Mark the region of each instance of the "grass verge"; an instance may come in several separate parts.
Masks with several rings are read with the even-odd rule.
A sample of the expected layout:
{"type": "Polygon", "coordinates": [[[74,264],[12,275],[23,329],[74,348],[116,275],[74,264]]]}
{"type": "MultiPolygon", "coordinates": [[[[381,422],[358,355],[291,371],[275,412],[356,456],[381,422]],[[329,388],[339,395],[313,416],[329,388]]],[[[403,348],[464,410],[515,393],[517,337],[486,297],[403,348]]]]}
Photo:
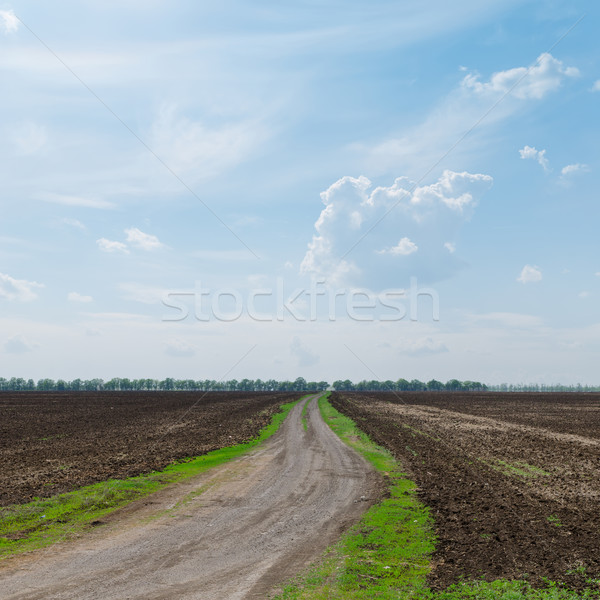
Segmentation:
{"type": "Polygon", "coordinates": [[[0,559],[22,552],[47,546],[94,525],[103,516],[133,501],[159,490],[172,483],[187,479],[242,455],[275,433],[298,400],[281,406],[280,412],[274,415],[269,425],[263,428],[256,438],[244,443],[212,451],[204,455],[169,465],[163,470],[121,480],[112,479],[45,499],[36,499],[28,503],[8,506],[0,508],[0,559]]]}
{"type": "Polygon", "coordinates": [[[307,431],[308,427],[307,412],[309,402],[307,401],[304,405],[302,409],[301,418],[302,425],[304,430],[307,431]]]}
{"type": "Polygon", "coordinates": [[[425,591],[425,577],[429,570],[429,555],[434,549],[430,517],[427,508],[418,502],[415,492],[416,486],[403,473],[389,452],[371,442],[367,436],[357,428],[351,420],[335,410],[323,395],[319,401],[319,408],[326,422],[343,441],[358,451],[378,470],[384,473],[390,484],[390,496],[367,511],[359,524],[354,527],[335,545],[327,551],[323,560],[308,573],[287,585],[277,598],[283,600],[352,599],[390,598],[407,597],[415,590],[425,591]]]}
{"type": "Polygon", "coordinates": [[[353,422],[330,405],[326,395],[319,399],[319,407],[324,420],[344,442],[362,454],[388,480],[390,496],[368,510],[359,523],[348,531],[339,542],[328,549],[320,561],[308,571],[287,584],[273,600],[356,600],[360,599],[447,600],[585,600],[600,599],[600,593],[590,590],[579,593],[565,589],[559,584],[549,581],[545,589],[534,589],[525,581],[464,581],[443,591],[434,591],[427,588],[426,578],[430,568],[430,556],[435,547],[433,523],[426,506],[420,503],[416,494],[416,486],[402,471],[401,467],[388,451],[374,444],[353,422]]]}

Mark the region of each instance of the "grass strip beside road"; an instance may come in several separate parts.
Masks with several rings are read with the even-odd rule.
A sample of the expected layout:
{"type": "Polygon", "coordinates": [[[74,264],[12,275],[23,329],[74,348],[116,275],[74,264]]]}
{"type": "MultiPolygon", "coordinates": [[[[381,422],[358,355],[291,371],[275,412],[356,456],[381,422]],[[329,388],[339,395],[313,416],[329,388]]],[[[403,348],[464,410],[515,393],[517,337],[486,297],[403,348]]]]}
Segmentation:
{"type": "Polygon", "coordinates": [[[432,591],[427,586],[426,578],[430,568],[430,558],[435,548],[433,521],[427,508],[418,500],[416,486],[402,470],[401,466],[387,450],[374,444],[349,418],[338,412],[327,400],[329,393],[319,399],[319,407],[324,420],[343,441],[363,455],[386,479],[389,485],[389,497],[369,509],[358,524],[353,527],[334,545],[327,550],[320,561],[308,571],[287,584],[273,600],[473,600],[591,600],[600,598],[600,593],[592,590],[576,592],[565,589],[559,584],[549,581],[545,589],[534,589],[525,581],[496,580],[492,582],[465,580],[443,591],[432,591]]]}
{"type": "Polygon", "coordinates": [[[308,427],[307,411],[309,402],[307,401],[304,405],[302,409],[301,418],[302,425],[304,430],[307,431],[308,427]]]}
{"type": "Polygon", "coordinates": [[[319,407],[324,420],[343,441],[359,452],[379,471],[383,473],[389,482],[390,496],[368,510],[359,523],[325,554],[323,561],[306,574],[289,584],[277,598],[283,600],[400,598],[399,592],[409,594],[415,590],[425,590],[425,579],[429,569],[429,555],[434,549],[430,517],[427,508],[419,503],[415,493],[416,485],[406,477],[388,451],[377,446],[346,417],[333,408],[324,395],[319,401],[319,407]]]}
{"type": "Polygon", "coordinates": [[[100,518],[136,500],[159,490],[170,484],[190,478],[229,461],[247,452],[274,434],[279,428],[293,407],[303,399],[282,405],[280,411],[274,415],[269,425],[263,428],[257,437],[247,442],[213,451],[201,456],[171,464],[163,470],[120,480],[113,479],[83,487],[77,490],[43,499],[35,499],[28,503],[0,507],[0,559],[19,553],[50,545],[97,523],[100,518]]]}

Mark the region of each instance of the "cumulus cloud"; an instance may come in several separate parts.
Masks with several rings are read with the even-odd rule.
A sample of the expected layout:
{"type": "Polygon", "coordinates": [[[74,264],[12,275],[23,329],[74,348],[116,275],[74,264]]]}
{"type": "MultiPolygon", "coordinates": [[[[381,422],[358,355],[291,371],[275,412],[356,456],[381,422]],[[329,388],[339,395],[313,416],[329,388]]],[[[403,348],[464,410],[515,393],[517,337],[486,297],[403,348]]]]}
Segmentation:
{"type": "Polygon", "coordinates": [[[413,253],[418,251],[418,246],[407,237],[404,237],[399,241],[397,245],[390,248],[376,251],[380,254],[387,254],[407,256],[413,253]]]}
{"type": "Polygon", "coordinates": [[[34,290],[37,288],[41,288],[45,285],[32,281],[16,279],[4,273],[0,273],[0,298],[25,302],[31,301],[36,299],[37,295],[34,290]]]}
{"type": "Polygon", "coordinates": [[[150,251],[165,246],[158,239],[156,236],[149,234],[143,232],[137,228],[131,228],[124,230],[127,236],[126,241],[134,246],[144,250],[150,251]]]}
{"type": "Polygon", "coordinates": [[[498,96],[509,92],[518,99],[540,99],[550,92],[559,88],[565,78],[579,76],[579,70],[574,67],[565,67],[562,61],[558,60],[548,53],[543,53],[538,58],[534,66],[530,67],[518,67],[494,73],[488,82],[481,82],[478,74],[469,74],[463,79],[462,86],[479,95],[498,96]]]}
{"type": "MultiPolygon", "coordinates": [[[[132,227],[124,230],[126,237],[126,241],[133,247],[147,251],[151,251],[165,246],[156,236],[149,234],[143,232],[137,228],[132,227]]],[[[117,252],[122,253],[129,253],[129,247],[126,243],[117,241],[109,240],[105,238],[101,238],[97,240],[98,247],[104,252],[113,253],[117,252]]]]}
{"type": "Polygon", "coordinates": [[[598,92],[599,90],[600,92],[600,80],[598,80],[593,84],[592,91],[598,92]]]}
{"type": "Polygon", "coordinates": [[[4,348],[6,352],[14,354],[19,354],[23,353],[30,352],[39,346],[39,344],[30,342],[21,334],[17,334],[6,341],[4,345],[4,348]]]}
{"type": "Polygon", "coordinates": [[[295,336],[293,337],[290,347],[290,352],[297,360],[298,367],[309,367],[318,363],[320,359],[319,356],[303,345],[299,337],[295,336]]]}
{"type": "Polygon", "coordinates": [[[549,166],[549,162],[545,155],[547,150],[538,150],[534,147],[526,145],[524,148],[520,149],[519,152],[521,159],[530,159],[535,160],[542,166],[544,170],[548,172],[550,170],[549,166]]]}
{"type": "Polygon", "coordinates": [[[445,151],[451,149],[455,160],[459,160],[463,156],[468,160],[482,148],[489,145],[489,130],[516,113],[523,111],[523,104],[535,102],[560,87],[565,80],[576,75],[577,69],[565,66],[548,54],[540,55],[539,63],[529,70],[524,66],[496,73],[487,81],[482,81],[478,74],[467,74],[459,85],[445,97],[426,117],[424,121],[387,139],[370,146],[359,143],[351,145],[352,150],[365,152],[370,172],[379,174],[389,172],[396,172],[399,167],[406,173],[416,178],[439,162],[445,151]],[[510,94],[505,95],[521,77],[524,77],[510,94]],[[465,139],[466,130],[470,135],[465,139]]]}
{"type": "Polygon", "coordinates": [[[127,246],[121,242],[109,240],[105,238],[99,238],[96,242],[99,247],[103,252],[112,253],[129,253],[127,246]]]}
{"type": "Polygon", "coordinates": [[[542,280],[542,273],[538,266],[532,265],[525,265],[522,270],[520,275],[516,280],[524,284],[538,282],[542,280]]]}
{"type": "Polygon", "coordinates": [[[92,302],[93,300],[92,296],[84,295],[80,294],[76,292],[69,292],[67,296],[67,300],[71,302],[86,303],[92,302]]]}
{"type": "Polygon", "coordinates": [[[577,174],[578,173],[589,172],[589,166],[585,164],[579,163],[569,164],[562,168],[561,173],[563,177],[577,174]]]}
{"type": "Polygon", "coordinates": [[[492,184],[492,178],[487,175],[446,171],[432,185],[418,186],[405,177],[398,178],[390,187],[374,187],[366,177],[343,177],[320,195],[325,206],[315,224],[315,231],[301,265],[302,273],[326,278],[330,284],[347,284],[374,287],[403,285],[397,278],[415,275],[431,280],[445,278],[461,265],[444,247],[471,214],[479,198],[492,184]]]}
{"type": "Polygon", "coordinates": [[[0,30],[7,34],[16,32],[19,28],[20,22],[12,9],[10,10],[0,10],[0,30]]]}
{"type": "Polygon", "coordinates": [[[412,340],[401,340],[398,346],[398,351],[402,354],[410,356],[421,356],[448,352],[448,348],[443,342],[434,340],[430,337],[421,338],[412,340]]]}
{"type": "Polygon", "coordinates": [[[177,339],[166,341],[165,346],[165,353],[170,356],[177,357],[190,357],[195,355],[196,351],[196,347],[185,340],[177,339]]]}

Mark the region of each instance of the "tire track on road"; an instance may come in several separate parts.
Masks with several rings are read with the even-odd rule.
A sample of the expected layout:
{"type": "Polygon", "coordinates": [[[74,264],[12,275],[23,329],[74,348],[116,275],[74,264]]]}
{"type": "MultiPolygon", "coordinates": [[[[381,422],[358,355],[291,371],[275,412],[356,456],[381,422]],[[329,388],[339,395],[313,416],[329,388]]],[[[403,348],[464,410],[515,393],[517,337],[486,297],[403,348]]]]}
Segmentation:
{"type": "Polygon", "coordinates": [[[86,600],[158,600],[170,598],[185,600],[253,599],[264,598],[269,589],[300,572],[360,516],[376,498],[379,478],[363,458],[340,441],[322,420],[315,395],[296,405],[278,432],[254,451],[183,484],[178,484],[139,503],[140,507],[124,511],[110,520],[105,531],[99,531],[74,543],[64,544],[53,553],[36,561],[36,553],[11,560],[0,572],[0,587],[6,600],[86,600]],[[301,413],[305,402],[309,404],[306,413],[308,428],[304,430],[301,413]],[[362,496],[373,500],[361,503],[362,496]]]}

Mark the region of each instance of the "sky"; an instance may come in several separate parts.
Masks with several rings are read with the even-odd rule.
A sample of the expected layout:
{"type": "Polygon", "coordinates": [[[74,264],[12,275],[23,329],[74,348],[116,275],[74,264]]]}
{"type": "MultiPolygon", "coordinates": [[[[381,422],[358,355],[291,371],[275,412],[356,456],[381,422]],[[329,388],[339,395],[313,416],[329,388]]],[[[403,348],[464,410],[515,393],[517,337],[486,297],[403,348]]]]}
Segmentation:
{"type": "Polygon", "coordinates": [[[599,235],[600,99],[599,4],[584,0],[388,1],[203,2],[150,0],[33,2],[0,0],[0,207],[0,376],[34,378],[128,378],[257,379],[461,379],[496,383],[600,384],[600,239],[599,235]]]}

